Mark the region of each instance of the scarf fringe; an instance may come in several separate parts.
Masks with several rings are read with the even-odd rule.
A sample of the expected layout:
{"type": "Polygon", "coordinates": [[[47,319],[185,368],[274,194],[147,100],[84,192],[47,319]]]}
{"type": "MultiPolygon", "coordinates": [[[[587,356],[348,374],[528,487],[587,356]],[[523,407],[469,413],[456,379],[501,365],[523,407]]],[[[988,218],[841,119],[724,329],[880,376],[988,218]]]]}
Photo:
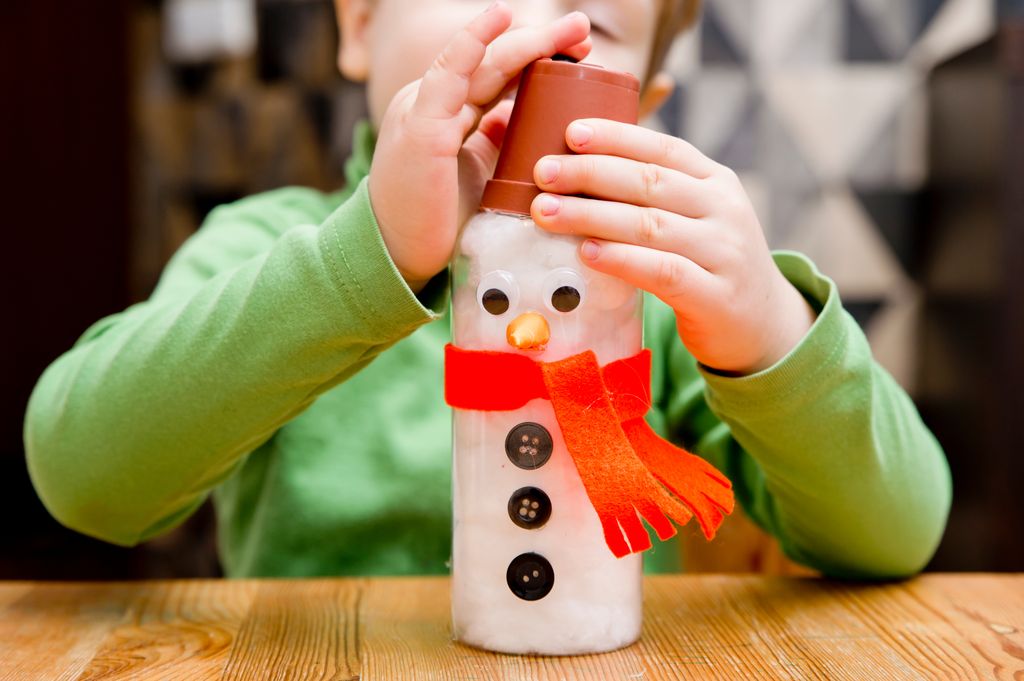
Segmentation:
{"type": "Polygon", "coordinates": [[[645,420],[641,418],[623,423],[623,429],[636,454],[654,477],[684,503],[696,517],[707,540],[713,539],[724,518],[734,510],[735,502],[731,482],[706,460],[668,442],[659,437],[645,420]]]}
{"type": "Polygon", "coordinates": [[[575,463],[589,498],[600,519],[607,545],[616,558],[648,550],[653,544],[640,518],[647,521],[663,541],[677,533],[670,520],[683,527],[695,515],[706,538],[711,540],[724,519],[734,509],[734,497],[729,480],[706,461],[660,438],[642,417],[649,407],[649,400],[645,400],[641,412],[624,414],[616,408],[615,402],[623,403],[608,388],[593,352],[588,351],[561,361],[541,365],[542,375],[567,447],[575,463]]]}

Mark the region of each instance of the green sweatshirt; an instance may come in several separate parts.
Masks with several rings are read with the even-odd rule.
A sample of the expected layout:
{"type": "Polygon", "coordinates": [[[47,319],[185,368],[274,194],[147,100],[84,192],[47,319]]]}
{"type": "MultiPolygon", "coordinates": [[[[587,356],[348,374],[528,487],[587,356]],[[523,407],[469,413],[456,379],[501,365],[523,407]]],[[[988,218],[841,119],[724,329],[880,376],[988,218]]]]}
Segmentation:
{"type": "MultiPolygon", "coordinates": [[[[357,131],[355,152],[346,167],[348,191],[330,195],[294,187],[259,195],[217,209],[172,259],[151,299],[96,323],[42,375],[29,402],[24,433],[29,470],[39,496],[55,518],[72,529],[120,545],[134,545],[178,526],[212,493],[216,503],[221,558],[229,577],[446,573],[451,541],[451,413],[443,399],[443,345],[450,340],[447,277],[439,274],[418,297],[408,288],[388,256],[369,203],[366,181],[375,137],[366,123],[357,131]]],[[[732,479],[739,502],[756,523],[778,538],[790,558],[834,576],[872,578],[910,575],[927,564],[943,533],[952,489],[944,454],[903,390],[872,358],[865,336],[842,306],[835,285],[798,253],[776,253],[777,266],[819,311],[815,325],[798,347],[771,369],[742,378],[718,376],[696,363],[678,338],[673,311],[651,295],[646,299],[645,344],[653,351],[652,408],[647,418],[657,431],[707,458],[732,479]]],[[[647,571],[678,570],[678,551],[658,543],[646,559],[647,571]]]]}

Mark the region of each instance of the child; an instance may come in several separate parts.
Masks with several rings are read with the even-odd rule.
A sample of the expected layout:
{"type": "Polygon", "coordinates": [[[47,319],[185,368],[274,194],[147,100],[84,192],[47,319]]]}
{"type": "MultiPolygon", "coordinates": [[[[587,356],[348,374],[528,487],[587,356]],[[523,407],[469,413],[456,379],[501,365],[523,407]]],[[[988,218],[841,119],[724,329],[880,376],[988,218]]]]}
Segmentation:
{"type": "MultiPolygon", "coordinates": [[[[39,495],[53,515],[70,528],[122,545],[136,544],[177,526],[213,492],[218,515],[221,558],[229,576],[444,573],[450,551],[450,413],[443,400],[443,346],[449,339],[446,268],[460,224],[474,211],[497,156],[517,75],[531,60],[560,53],[642,76],[644,112],[654,111],[673,87],[659,68],[671,38],[696,12],[696,0],[594,0],[581,5],[589,12],[556,16],[578,2],[497,2],[487,9],[477,0],[337,0],[343,74],[367,82],[372,122],[359,127],[345,191],[331,196],[304,189],[283,189],[219,208],[172,259],[151,299],[97,323],[42,376],[30,402],[24,431],[29,468],[39,495]]],[[[835,576],[877,578],[911,575],[925,566],[941,537],[950,501],[949,471],[941,450],[905,394],[873,360],[864,336],[841,305],[835,286],[798,253],[771,253],[737,176],[680,140],[634,126],[591,120],[570,125],[567,136],[578,156],[542,159],[535,180],[545,192],[533,205],[534,220],[544,229],[588,235],[579,252],[582,263],[648,290],[644,337],[654,353],[652,426],[710,460],[732,479],[741,506],[797,561],[835,576]]],[[[673,569],[676,552],[661,550],[647,556],[651,571],[673,569]]]]}

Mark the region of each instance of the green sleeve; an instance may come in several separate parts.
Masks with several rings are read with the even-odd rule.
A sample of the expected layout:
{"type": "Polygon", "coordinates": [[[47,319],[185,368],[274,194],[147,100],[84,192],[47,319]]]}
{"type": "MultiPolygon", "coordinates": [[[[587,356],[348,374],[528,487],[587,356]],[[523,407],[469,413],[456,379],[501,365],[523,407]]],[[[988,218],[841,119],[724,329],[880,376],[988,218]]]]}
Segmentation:
{"type": "Polygon", "coordinates": [[[733,481],[738,501],[755,522],[778,539],[788,557],[831,576],[850,578],[886,578],[908,576],[921,570],[931,558],[942,536],[951,500],[951,478],[943,452],[905,392],[873,358],[867,340],[852,317],[843,308],[834,283],[820,274],[804,256],[792,252],[775,253],[776,265],[820,312],[810,332],[789,355],[762,373],[739,378],[721,376],[696,363],[679,341],[674,324],[663,324],[661,342],[670,348],[661,374],[669,384],[696,373],[704,380],[682,381],[677,389],[664,389],[664,428],[722,469],[733,481]]]}
{"type": "Polygon", "coordinates": [[[234,471],[240,460],[311,403],[316,396],[354,374],[387,347],[440,314],[448,279],[440,274],[418,298],[407,287],[389,258],[371,211],[365,180],[339,208],[318,192],[296,189],[280,190],[217,209],[171,261],[151,299],[94,324],[69,352],[57,359],[41,377],[29,401],[24,430],[28,468],[38,494],[50,512],[65,526],[123,546],[140,542],[181,522],[202,502],[213,487],[234,471]]]}

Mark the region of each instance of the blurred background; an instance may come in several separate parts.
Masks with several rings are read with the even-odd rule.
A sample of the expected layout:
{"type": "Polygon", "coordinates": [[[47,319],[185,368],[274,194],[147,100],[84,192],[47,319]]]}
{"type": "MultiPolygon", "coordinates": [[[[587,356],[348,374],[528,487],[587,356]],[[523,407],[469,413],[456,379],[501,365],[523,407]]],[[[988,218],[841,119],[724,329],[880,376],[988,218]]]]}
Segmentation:
{"type": "MultiPolygon", "coordinates": [[[[709,0],[701,26],[678,44],[668,62],[682,86],[650,125],[680,135],[738,171],[757,206],[772,246],[806,251],[839,285],[847,306],[863,326],[879,360],[906,387],[948,454],[955,480],[955,504],[943,543],[930,570],[1024,570],[1024,506],[1019,499],[1024,476],[1024,76],[1024,0],[709,0]]],[[[336,26],[330,0],[65,0],[59,3],[7,0],[0,4],[0,136],[4,241],[2,256],[6,308],[0,417],[0,516],[7,520],[0,556],[0,578],[121,578],[218,575],[211,512],[208,505],[174,533],[132,550],[109,546],[65,530],[50,518],[35,496],[25,469],[21,430],[25,405],[37,376],[95,320],[148,297],[166,260],[216,205],[257,192],[295,183],[327,190],[339,187],[353,124],[366,114],[361,88],[336,74],[336,26]]]]}

